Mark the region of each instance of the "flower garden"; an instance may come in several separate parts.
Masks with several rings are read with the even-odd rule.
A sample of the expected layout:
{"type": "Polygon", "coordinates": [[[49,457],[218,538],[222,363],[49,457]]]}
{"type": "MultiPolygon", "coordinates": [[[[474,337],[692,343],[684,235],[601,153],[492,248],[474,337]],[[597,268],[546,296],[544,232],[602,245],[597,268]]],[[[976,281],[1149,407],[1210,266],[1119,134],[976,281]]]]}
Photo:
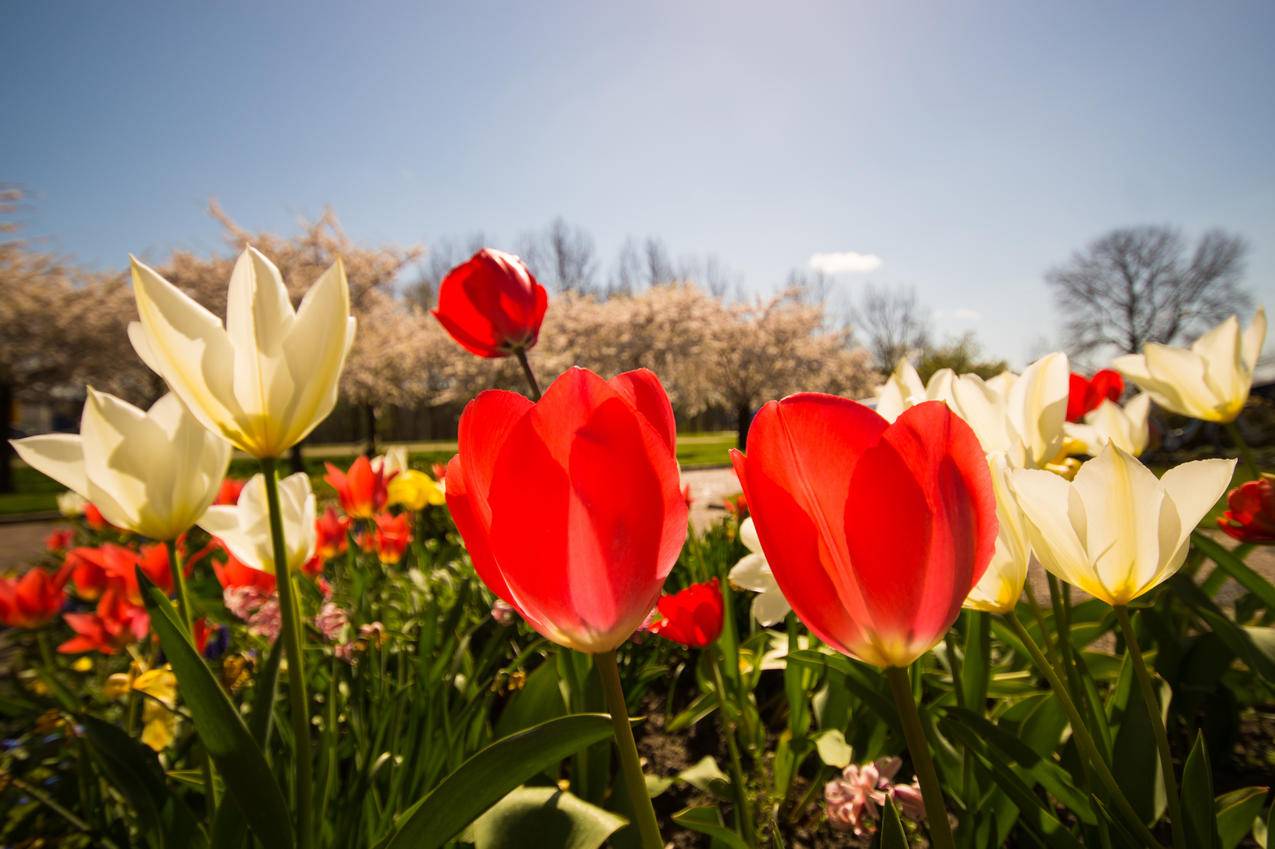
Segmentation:
{"type": "Polygon", "coordinates": [[[554,304],[518,257],[485,248],[445,277],[434,317],[473,357],[517,362],[525,389],[480,391],[462,412],[456,456],[434,467],[400,449],[327,467],[323,502],[306,473],[283,474],[283,458],[330,414],[356,333],[345,269],[338,259],[294,305],[272,259],[250,247],[233,266],[222,318],[136,259],[131,347],[168,393],[146,410],[90,388],[77,432],[15,440],[21,459],[62,486],[67,526],[50,537],[43,560],[0,580],[5,673],[0,683],[0,845],[19,847],[479,847],[998,847],[1194,849],[1266,846],[1275,821],[1271,795],[1275,661],[1275,587],[1245,561],[1275,540],[1275,482],[1234,424],[1243,415],[1266,332],[1265,312],[1229,318],[1184,349],[1151,343],[1087,378],[1059,352],[990,379],[943,369],[924,382],[906,359],[868,403],[811,391],[765,401],[731,459],[741,494],[714,522],[689,522],[692,497],[678,463],[678,424],[660,375],[646,368],[605,376],[577,366],[549,375],[536,367],[537,335],[554,304]],[[1153,410],[1226,426],[1238,455],[1145,466],[1153,410]],[[258,467],[250,479],[226,475],[236,451],[258,467]]]}

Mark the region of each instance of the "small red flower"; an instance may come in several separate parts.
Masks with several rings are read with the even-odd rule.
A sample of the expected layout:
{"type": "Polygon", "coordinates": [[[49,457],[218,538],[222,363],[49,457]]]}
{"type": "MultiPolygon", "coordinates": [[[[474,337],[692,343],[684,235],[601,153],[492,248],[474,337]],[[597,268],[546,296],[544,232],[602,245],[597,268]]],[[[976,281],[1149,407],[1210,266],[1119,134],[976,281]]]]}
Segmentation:
{"type": "Polygon", "coordinates": [[[330,559],[346,551],[348,547],[348,532],[352,521],[348,518],[339,516],[333,507],[328,506],[316,522],[316,554],[324,560],[330,559]]]}
{"type": "Polygon", "coordinates": [[[134,641],[144,640],[149,631],[149,617],[144,608],[129,604],[115,593],[108,593],[102,601],[113,603],[100,605],[96,613],[68,613],[62,618],[76,635],[58,646],[58,653],[69,654],[96,651],[110,656],[134,641]]]}
{"type": "Polygon", "coordinates": [[[748,505],[745,497],[742,493],[734,496],[723,498],[723,506],[728,514],[741,521],[748,517],[748,505]]]}
{"type": "Polygon", "coordinates": [[[1086,414],[1100,406],[1106,400],[1118,402],[1124,391],[1124,380],[1120,373],[1110,369],[1104,369],[1096,372],[1090,380],[1077,373],[1071,373],[1066,419],[1071,422],[1082,422],[1086,414]]]}
{"type": "Polygon", "coordinates": [[[46,537],[45,544],[46,550],[53,553],[58,553],[66,551],[70,548],[74,538],[74,532],[69,529],[60,529],[51,533],[46,537]]]}
{"type": "Polygon", "coordinates": [[[18,578],[0,578],[0,623],[10,627],[28,629],[40,627],[50,621],[60,612],[65,600],[64,587],[70,571],[65,566],[55,574],[42,568],[32,568],[18,578]]]}
{"type": "Polygon", "coordinates": [[[216,497],[214,501],[214,505],[230,506],[236,505],[247,481],[242,479],[226,477],[221,484],[216,497]]]}
{"type": "Polygon", "coordinates": [[[1257,480],[1249,481],[1231,490],[1227,500],[1228,508],[1218,522],[1221,529],[1231,537],[1246,543],[1275,543],[1275,476],[1264,475],[1257,480]]]}
{"type": "Polygon", "coordinates": [[[407,514],[400,514],[396,516],[389,514],[379,514],[376,518],[375,548],[382,563],[395,564],[399,562],[412,538],[407,514]]]}
{"type": "Polygon", "coordinates": [[[485,358],[503,357],[534,346],[547,308],[547,293],[519,258],[501,251],[484,248],[466,262],[450,271],[441,284],[438,305],[433,314],[456,342],[472,353],[485,358]]]}
{"type": "Polygon", "coordinates": [[[113,588],[118,587],[130,604],[140,605],[142,601],[135,570],[140,567],[149,580],[166,593],[172,592],[172,577],[166,547],[162,544],[154,544],[142,547],[140,552],[116,544],[108,543],[95,548],[81,547],[70,552],[67,560],[77,592],[83,599],[92,600],[102,597],[113,588]]]}
{"type": "Polygon", "coordinates": [[[714,642],[721,633],[724,613],[723,597],[716,577],[708,582],[693,584],[674,594],[662,596],[658,602],[658,610],[662,618],[648,626],[651,633],[692,648],[702,648],[714,642]]]}
{"type": "Polygon", "coordinates": [[[222,564],[213,559],[212,563],[215,575],[223,590],[250,586],[261,590],[267,594],[274,592],[276,585],[276,579],[274,575],[248,566],[237,559],[227,551],[226,563],[222,564]]]}
{"type": "Polygon", "coordinates": [[[324,479],[336,490],[346,516],[359,519],[370,519],[385,506],[388,497],[387,484],[397,473],[385,474],[381,464],[374,465],[364,456],[360,456],[350,467],[347,472],[343,472],[330,463],[326,463],[327,473],[324,479]]]}
{"type": "Polygon", "coordinates": [[[92,530],[101,532],[112,527],[96,506],[89,501],[84,507],[84,516],[87,523],[92,530]]]}

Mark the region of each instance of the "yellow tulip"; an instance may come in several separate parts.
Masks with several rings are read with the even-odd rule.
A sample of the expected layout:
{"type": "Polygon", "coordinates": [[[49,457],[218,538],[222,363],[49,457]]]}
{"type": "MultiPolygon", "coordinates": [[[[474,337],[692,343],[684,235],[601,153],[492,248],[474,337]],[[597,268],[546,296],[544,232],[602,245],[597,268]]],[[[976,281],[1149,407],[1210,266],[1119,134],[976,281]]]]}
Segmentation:
{"type": "Polygon", "coordinates": [[[1185,560],[1191,532],[1229,486],[1236,461],[1218,459],[1189,462],[1169,470],[1159,479],[1131,455],[1110,441],[1097,457],[1083,464],[1072,482],[1044,470],[1017,470],[1009,478],[1028,527],[1032,550],[1048,571],[1112,606],[1126,605],[1173,575],[1185,560]]]}
{"type": "Polygon", "coordinates": [[[403,469],[388,483],[388,505],[400,505],[412,511],[421,511],[428,505],[436,506],[445,504],[444,489],[428,475],[420,471],[412,469],[403,469]]]}
{"type": "Polygon", "coordinates": [[[994,553],[986,571],[964,602],[965,608],[1003,614],[1013,610],[1022,594],[1032,556],[1032,552],[1025,519],[1009,484],[1009,466],[1003,454],[993,454],[988,458],[996,504],[999,527],[994,553]]]}
{"type": "MultiPolygon", "coordinates": [[[[222,540],[236,558],[250,567],[274,574],[275,566],[264,476],[257,474],[244,486],[237,504],[230,506],[212,506],[197,523],[209,534],[222,540]]],[[[279,495],[288,567],[296,571],[313,556],[316,548],[316,499],[306,473],[296,473],[279,481],[279,495]]]]}
{"type": "Polygon", "coordinates": [[[1267,325],[1264,309],[1259,307],[1250,326],[1241,333],[1238,316],[1232,316],[1199,338],[1187,349],[1152,343],[1145,344],[1142,354],[1120,356],[1113,363],[1114,367],[1148,393],[1159,406],[1184,416],[1217,423],[1233,422],[1244,407],[1251,388],[1253,372],[1265,340],[1267,325]]]}
{"type": "Polygon", "coordinates": [[[221,434],[236,447],[256,458],[277,458],[311,432],[330,413],[336,401],[339,376],[354,337],[355,319],[350,316],[348,285],[340,259],[317,280],[294,311],[278,269],[260,252],[250,247],[241,254],[230,277],[226,325],[144,263],[132,259],[132,277],[140,321],[129,327],[130,338],[141,359],[164,379],[206,428],[221,434]]]}
{"type": "Polygon", "coordinates": [[[229,463],[232,447],[221,437],[204,429],[173,394],[166,395],[145,412],[115,397],[89,388],[78,434],[45,434],[12,442],[22,460],[96,505],[109,523],[157,540],[173,540],[190,528],[214,500],[229,463]]]}

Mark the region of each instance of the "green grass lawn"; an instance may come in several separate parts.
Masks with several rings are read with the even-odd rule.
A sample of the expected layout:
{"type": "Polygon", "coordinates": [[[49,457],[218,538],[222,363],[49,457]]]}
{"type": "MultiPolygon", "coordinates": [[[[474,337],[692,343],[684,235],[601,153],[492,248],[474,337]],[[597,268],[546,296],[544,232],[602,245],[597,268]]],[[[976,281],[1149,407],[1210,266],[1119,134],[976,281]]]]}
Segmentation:
{"type": "MultiPolygon", "coordinates": [[[[23,464],[17,463],[14,469],[16,493],[0,494],[0,515],[14,515],[56,511],[56,496],[64,491],[63,487],[23,464]]],[[[728,450],[735,445],[735,433],[725,431],[680,435],[678,439],[678,459],[683,469],[705,468],[729,464],[728,450]]],[[[357,444],[333,444],[308,447],[304,451],[306,470],[310,475],[321,498],[333,495],[331,489],[322,479],[327,461],[344,469],[358,456],[361,446],[357,444]]],[[[452,441],[407,443],[411,465],[427,470],[435,463],[446,463],[456,452],[456,443],[452,441]]],[[[237,453],[231,463],[230,475],[245,478],[256,472],[256,461],[237,453]]]]}

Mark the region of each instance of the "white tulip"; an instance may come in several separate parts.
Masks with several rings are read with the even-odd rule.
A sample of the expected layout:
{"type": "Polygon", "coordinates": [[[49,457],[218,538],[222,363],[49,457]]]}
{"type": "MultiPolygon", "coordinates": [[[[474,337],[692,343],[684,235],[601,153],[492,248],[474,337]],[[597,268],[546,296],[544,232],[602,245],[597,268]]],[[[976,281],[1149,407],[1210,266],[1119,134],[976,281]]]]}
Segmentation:
{"type": "Polygon", "coordinates": [[[1013,610],[1022,594],[1032,556],[1032,551],[1025,519],[1011,488],[1008,476],[1010,467],[1002,454],[992,454],[988,459],[996,502],[999,527],[994,553],[985,573],[964,602],[965,608],[1003,614],[1013,610]]]}
{"type": "Polygon", "coordinates": [[[1055,458],[1062,448],[1069,386],[1069,370],[1066,354],[1052,353],[1033,363],[1019,376],[1006,372],[987,382],[973,374],[957,375],[950,369],[943,369],[933,375],[925,390],[927,399],[943,401],[972,428],[987,453],[1004,453],[1011,466],[1040,468],[1055,458]]]}
{"type": "Polygon", "coordinates": [[[770,626],[784,619],[791,609],[777,582],[763,553],[753,520],[749,516],[739,527],[740,540],[751,553],[740,559],[727,575],[731,584],[759,594],[754,598],[751,609],[752,615],[762,626],[770,626]]]}
{"type": "Polygon", "coordinates": [[[380,470],[386,477],[405,472],[410,468],[406,446],[395,446],[386,450],[385,454],[377,456],[371,460],[371,465],[374,471],[380,470]]]}
{"type": "Polygon", "coordinates": [[[56,501],[60,515],[67,518],[75,518],[84,515],[86,506],[89,502],[84,497],[72,491],[68,491],[57,495],[56,501]]]}
{"type": "Polygon", "coordinates": [[[241,254],[230,277],[226,325],[146,265],[133,258],[132,275],[140,322],[129,327],[129,336],[142,360],[162,377],[207,428],[222,435],[240,449],[257,458],[277,458],[302,439],[330,413],[337,399],[338,379],[354,337],[355,319],[350,316],[348,285],[339,259],[317,280],[294,311],[278,269],[258,251],[250,247],[241,254]]]}
{"type": "Polygon", "coordinates": [[[1010,480],[1027,523],[1034,554],[1051,573],[1112,606],[1126,605],[1173,575],[1185,560],[1192,531],[1230,484],[1236,461],[1216,459],[1189,462],[1169,470],[1159,479],[1135,458],[1110,442],[1097,457],[1083,464],[1072,482],[1047,471],[1017,470],[1010,480]]]}
{"type": "Polygon", "coordinates": [[[1084,423],[1066,423],[1065,428],[1066,435],[1082,444],[1084,453],[1095,456],[1108,442],[1112,442],[1127,453],[1139,457],[1148,445],[1150,433],[1149,420],[1151,396],[1146,393],[1140,393],[1123,407],[1109,400],[1105,400],[1095,409],[1086,414],[1084,423]]]}
{"type": "Polygon", "coordinates": [[[1250,326],[1241,333],[1238,316],[1232,316],[1200,337],[1187,349],[1152,343],[1145,344],[1142,354],[1120,356],[1113,362],[1114,367],[1148,393],[1156,403],[1167,410],[1189,417],[1211,422],[1228,423],[1236,419],[1245,405],[1251,388],[1253,373],[1265,339],[1267,325],[1264,309],[1259,307],[1250,326]]]}
{"type": "MultiPolygon", "coordinates": [[[[220,539],[237,559],[252,568],[271,573],[276,572],[269,516],[265,480],[262,474],[257,474],[247,482],[236,505],[210,507],[197,524],[210,534],[220,539]]],[[[312,491],[309,478],[305,473],[296,473],[279,481],[280,510],[286,547],[287,565],[291,571],[299,570],[314,554],[316,546],[316,498],[312,491]]]]}
{"type": "Polygon", "coordinates": [[[901,357],[898,362],[894,371],[884,384],[877,389],[874,410],[888,421],[893,422],[904,410],[925,399],[925,388],[917,372],[906,357],[901,357]]]}
{"type": "Polygon", "coordinates": [[[214,500],[229,463],[232,448],[223,438],[206,430],[172,393],[164,396],[145,412],[118,398],[89,388],[78,434],[45,434],[12,442],[22,460],[97,506],[108,523],[157,540],[174,540],[192,526],[214,500]]]}

